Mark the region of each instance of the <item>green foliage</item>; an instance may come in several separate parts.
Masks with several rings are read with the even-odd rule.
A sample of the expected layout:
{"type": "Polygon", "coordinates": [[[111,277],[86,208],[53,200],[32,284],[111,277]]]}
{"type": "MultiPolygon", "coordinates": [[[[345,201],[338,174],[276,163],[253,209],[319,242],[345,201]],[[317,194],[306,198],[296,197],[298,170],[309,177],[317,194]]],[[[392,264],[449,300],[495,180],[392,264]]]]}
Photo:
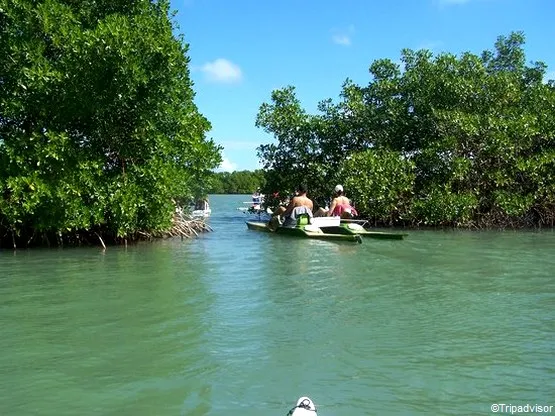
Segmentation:
{"type": "Polygon", "coordinates": [[[353,154],[343,162],[340,176],[343,178],[344,186],[349,192],[349,196],[356,202],[356,207],[360,214],[380,221],[394,221],[402,219],[410,219],[410,207],[406,205],[406,201],[410,200],[415,178],[414,169],[414,163],[410,160],[402,158],[400,153],[387,150],[370,150],[353,154]]]}
{"type": "MultiPolygon", "coordinates": [[[[256,125],[275,135],[276,144],[261,146],[258,153],[267,169],[267,188],[282,190],[301,179],[309,183],[313,197],[329,196],[335,183],[349,182],[348,191],[366,214],[388,221],[405,221],[410,210],[413,222],[430,224],[485,225],[492,219],[501,226],[506,218],[513,225],[517,217],[527,224],[534,215],[538,222],[554,216],[555,168],[555,84],[543,82],[548,67],[541,62],[526,63],[523,34],[518,32],[497,39],[493,50],[483,52],[480,56],[467,52],[457,56],[446,52],[435,56],[429,51],[402,50],[400,65],[384,58],[370,64],[371,81],[365,86],[358,86],[347,80],[343,86],[339,102],[324,101],[319,105],[320,114],[311,115],[304,112],[291,87],[272,93],[272,103],[261,106],[256,125]],[[392,153],[411,161],[414,178],[410,190],[405,188],[407,182],[394,175],[390,178],[379,174],[379,167],[389,165],[392,153]],[[384,198],[384,189],[390,189],[393,195],[399,195],[399,201],[376,204],[384,198]],[[340,165],[358,173],[356,178],[340,165]],[[383,183],[382,189],[375,182],[383,183]]],[[[384,172],[397,172],[391,167],[384,172]]]]}
{"type": "Polygon", "coordinates": [[[250,194],[263,186],[265,180],[263,171],[259,170],[251,171],[245,170],[243,171],[223,172],[214,173],[210,179],[210,185],[208,193],[219,194],[250,194]]]}
{"type": "MultiPolygon", "coordinates": [[[[266,172],[266,183],[263,190],[266,195],[278,191],[284,194],[291,193],[302,181],[309,184],[309,193],[323,206],[330,195],[330,184],[339,179],[338,173],[342,160],[351,149],[356,148],[356,138],[351,137],[348,120],[344,116],[343,109],[328,101],[321,102],[319,107],[323,114],[319,115],[308,115],[301,107],[292,86],[272,92],[272,104],[262,104],[255,124],[276,137],[278,144],[268,144],[258,147],[258,153],[266,172]]],[[[345,85],[345,95],[355,95],[356,91],[348,89],[352,86],[348,80],[345,85]]]]}
{"type": "Polygon", "coordinates": [[[501,190],[494,192],[495,203],[498,207],[502,209],[507,215],[517,217],[522,215],[529,211],[532,206],[534,202],[534,195],[523,195],[516,193],[501,190]]]}
{"type": "Polygon", "coordinates": [[[264,169],[278,170],[285,180],[284,184],[279,184],[280,188],[294,187],[307,175],[311,168],[318,161],[314,160],[318,151],[318,145],[314,142],[313,132],[317,128],[313,117],[306,115],[299,102],[292,87],[288,87],[281,90],[272,91],[272,104],[262,104],[256,122],[256,127],[262,127],[266,131],[273,134],[279,141],[279,146],[272,144],[262,145],[258,152],[263,155],[264,169]]]}
{"type": "Polygon", "coordinates": [[[17,233],[52,232],[57,234],[80,230],[100,230],[122,237],[131,237],[137,230],[154,230],[169,226],[174,207],[173,201],[188,198],[204,190],[199,185],[221,161],[220,148],[204,137],[211,124],[197,111],[188,68],[187,45],[173,34],[175,28],[170,18],[168,1],[138,1],[0,0],[0,54],[5,57],[0,65],[0,225],[17,233]]]}
{"type": "Polygon", "coordinates": [[[414,218],[420,223],[427,225],[449,225],[462,226],[470,225],[473,213],[477,206],[478,202],[477,197],[471,193],[467,192],[454,193],[445,186],[436,186],[428,192],[426,196],[415,200],[412,209],[414,218]]]}

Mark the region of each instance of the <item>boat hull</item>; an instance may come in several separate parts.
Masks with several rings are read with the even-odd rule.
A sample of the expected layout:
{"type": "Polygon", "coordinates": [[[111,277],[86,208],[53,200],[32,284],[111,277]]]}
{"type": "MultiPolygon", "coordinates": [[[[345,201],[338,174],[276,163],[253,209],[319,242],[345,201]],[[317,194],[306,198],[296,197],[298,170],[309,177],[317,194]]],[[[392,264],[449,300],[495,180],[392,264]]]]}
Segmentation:
{"type": "Polygon", "coordinates": [[[362,238],[357,234],[350,232],[344,228],[341,230],[331,230],[335,232],[318,232],[307,230],[304,226],[286,227],[278,227],[274,232],[269,228],[266,223],[260,222],[246,221],[248,229],[265,232],[273,232],[280,234],[305,238],[325,240],[344,241],[362,243],[362,238]]]}
{"type": "Polygon", "coordinates": [[[211,214],[211,210],[209,207],[208,209],[202,210],[193,210],[191,214],[194,217],[200,218],[199,217],[205,218],[210,216],[211,214]]]}

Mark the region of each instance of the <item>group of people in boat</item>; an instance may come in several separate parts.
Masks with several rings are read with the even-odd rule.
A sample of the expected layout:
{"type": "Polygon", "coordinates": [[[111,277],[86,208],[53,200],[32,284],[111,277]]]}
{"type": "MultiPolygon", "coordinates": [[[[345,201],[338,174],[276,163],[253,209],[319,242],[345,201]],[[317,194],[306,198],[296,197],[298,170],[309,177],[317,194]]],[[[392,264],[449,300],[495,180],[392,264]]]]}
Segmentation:
{"type": "Polygon", "coordinates": [[[315,211],[314,208],[314,203],[311,199],[307,197],[307,187],[305,183],[298,185],[295,195],[286,206],[280,205],[273,213],[269,226],[274,229],[280,225],[287,226],[292,226],[296,224],[296,221],[299,216],[305,214],[310,217],[337,216],[344,218],[352,218],[358,215],[350,200],[345,196],[343,186],[338,184],[334,190],[334,196],[328,209],[320,207],[315,211]]]}

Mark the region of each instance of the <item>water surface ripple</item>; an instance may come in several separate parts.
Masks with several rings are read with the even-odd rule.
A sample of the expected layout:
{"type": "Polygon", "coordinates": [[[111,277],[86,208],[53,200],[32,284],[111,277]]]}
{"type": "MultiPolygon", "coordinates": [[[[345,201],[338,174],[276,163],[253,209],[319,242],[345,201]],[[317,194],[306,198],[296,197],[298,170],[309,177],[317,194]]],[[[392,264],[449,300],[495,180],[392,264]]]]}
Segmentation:
{"type": "Polygon", "coordinates": [[[245,196],[213,196],[211,224],[215,231],[194,240],[170,240],[124,248],[111,247],[104,252],[96,248],[0,252],[0,318],[2,327],[0,365],[0,415],[231,415],[285,414],[299,395],[310,395],[319,407],[319,415],[430,415],[489,414],[491,403],[554,404],[555,296],[555,232],[520,232],[411,231],[407,241],[365,240],[362,245],[303,240],[248,231],[244,222],[249,217],[236,210],[245,196]]]}

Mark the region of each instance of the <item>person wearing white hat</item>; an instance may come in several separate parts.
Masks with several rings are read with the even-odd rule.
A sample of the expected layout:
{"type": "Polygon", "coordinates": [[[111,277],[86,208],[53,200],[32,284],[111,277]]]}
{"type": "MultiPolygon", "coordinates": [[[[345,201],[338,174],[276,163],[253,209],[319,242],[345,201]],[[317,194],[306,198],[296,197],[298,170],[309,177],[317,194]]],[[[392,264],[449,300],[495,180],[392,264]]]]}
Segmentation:
{"type": "Polygon", "coordinates": [[[329,216],[339,216],[344,219],[356,217],[358,214],[354,207],[352,207],[351,202],[344,194],[344,189],[342,185],[338,185],[334,188],[335,196],[331,202],[329,210],[326,211],[324,215],[329,216]]]}

